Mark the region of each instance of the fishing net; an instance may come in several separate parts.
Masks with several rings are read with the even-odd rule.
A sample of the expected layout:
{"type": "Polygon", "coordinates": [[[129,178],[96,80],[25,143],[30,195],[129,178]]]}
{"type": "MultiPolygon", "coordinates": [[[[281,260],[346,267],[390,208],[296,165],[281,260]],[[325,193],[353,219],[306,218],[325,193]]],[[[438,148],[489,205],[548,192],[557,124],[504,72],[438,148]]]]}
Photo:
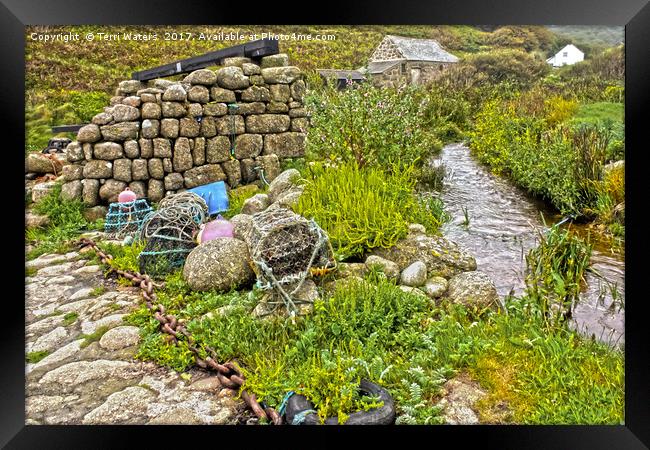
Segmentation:
{"type": "Polygon", "coordinates": [[[199,195],[189,192],[184,192],[164,198],[159,204],[159,209],[147,215],[141,228],[140,238],[146,242],[144,250],[140,253],[139,258],[140,271],[154,277],[161,277],[182,266],[189,252],[197,245],[194,238],[200,227],[209,216],[206,202],[199,195]]]}
{"type": "Polygon", "coordinates": [[[257,278],[257,284],[260,289],[273,291],[290,312],[296,312],[295,304],[301,302],[294,297],[313,269],[331,267],[334,262],[333,253],[327,235],[313,220],[309,220],[285,208],[272,208],[253,215],[252,228],[248,237],[248,242],[257,278]]]}
{"type": "Polygon", "coordinates": [[[105,219],[104,227],[104,231],[113,239],[123,238],[127,235],[133,235],[138,233],[143,223],[145,218],[153,210],[145,199],[138,199],[132,202],[116,203],[111,203],[105,219]]]}

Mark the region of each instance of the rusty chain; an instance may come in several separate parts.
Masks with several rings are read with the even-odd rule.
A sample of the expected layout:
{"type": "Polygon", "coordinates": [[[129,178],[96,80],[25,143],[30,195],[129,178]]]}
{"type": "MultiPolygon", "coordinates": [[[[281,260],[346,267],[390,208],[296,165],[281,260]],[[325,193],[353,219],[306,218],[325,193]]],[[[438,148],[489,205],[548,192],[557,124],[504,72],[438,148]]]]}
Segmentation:
{"type": "MultiPolygon", "coordinates": [[[[187,339],[187,346],[194,355],[195,361],[200,368],[216,372],[216,376],[222,386],[236,390],[241,388],[245,380],[240,370],[231,362],[219,363],[216,353],[210,346],[203,346],[210,356],[202,358],[194,340],[181,321],[171,314],[167,314],[163,305],[157,302],[157,296],[154,290],[154,285],[149,275],[115,268],[111,267],[110,263],[112,256],[103,252],[92,239],[83,238],[78,242],[81,248],[91,248],[99,257],[102,263],[109,267],[109,273],[113,272],[131,281],[140,288],[147,307],[153,314],[155,319],[159,322],[161,331],[166,334],[167,341],[177,343],[180,335],[187,339]]],[[[260,420],[269,420],[276,425],[282,424],[282,418],[274,408],[261,406],[254,394],[241,389],[241,397],[247,405],[260,420]]]]}

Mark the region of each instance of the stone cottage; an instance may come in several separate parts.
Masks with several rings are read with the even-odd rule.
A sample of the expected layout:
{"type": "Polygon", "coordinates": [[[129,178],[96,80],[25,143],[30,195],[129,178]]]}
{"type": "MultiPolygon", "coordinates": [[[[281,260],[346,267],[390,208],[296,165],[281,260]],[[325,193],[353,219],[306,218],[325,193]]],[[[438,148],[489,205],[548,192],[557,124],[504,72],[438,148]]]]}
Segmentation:
{"type": "Polygon", "coordinates": [[[368,74],[375,86],[396,86],[404,84],[411,84],[415,85],[424,84],[433,80],[449,65],[458,62],[459,58],[444,50],[437,41],[430,39],[418,39],[387,35],[375,50],[370,59],[368,66],[368,74]]]}

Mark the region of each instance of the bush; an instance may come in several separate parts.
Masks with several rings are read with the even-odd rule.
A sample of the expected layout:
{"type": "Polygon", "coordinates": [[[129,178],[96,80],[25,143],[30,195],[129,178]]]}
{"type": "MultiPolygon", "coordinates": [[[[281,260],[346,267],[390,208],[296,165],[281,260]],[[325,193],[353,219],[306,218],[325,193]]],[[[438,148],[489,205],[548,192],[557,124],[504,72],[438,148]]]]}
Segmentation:
{"type": "Polygon", "coordinates": [[[425,157],[440,150],[441,144],[430,130],[422,126],[425,104],[421,91],[411,87],[403,89],[379,89],[367,84],[339,91],[329,87],[317,92],[312,92],[307,98],[306,103],[312,114],[307,151],[310,156],[323,160],[332,160],[344,162],[355,161],[359,167],[373,166],[377,165],[385,169],[398,165],[410,165],[421,161],[425,157]]]}
{"type": "Polygon", "coordinates": [[[421,222],[426,227],[428,232],[435,233],[443,221],[440,211],[434,211],[429,204],[419,200],[414,196],[413,191],[416,182],[415,169],[411,166],[399,169],[395,166],[389,174],[376,167],[358,168],[355,162],[350,162],[334,167],[325,167],[321,165],[313,165],[307,175],[307,183],[296,209],[298,213],[315,220],[327,233],[339,257],[343,259],[352,256],[360,256],[369,249],[380,247],[387,248],[392,246],[401,238],[407,234],[409,222],[421,222]]]}
{"type": "Polygon", "coordinates": [[[486,74],[491,81],[496,84],[504,81],[508,81],[513,83],[520,88],[530,87],[533,83],[546,75],[551,70],[545,61],[533,58],[528,54],[520,50],[506,49],[498,49],[490,52],[483,52],[470,55],[466,58],[465,63],[474,67],[477,72],[486,74]]]}

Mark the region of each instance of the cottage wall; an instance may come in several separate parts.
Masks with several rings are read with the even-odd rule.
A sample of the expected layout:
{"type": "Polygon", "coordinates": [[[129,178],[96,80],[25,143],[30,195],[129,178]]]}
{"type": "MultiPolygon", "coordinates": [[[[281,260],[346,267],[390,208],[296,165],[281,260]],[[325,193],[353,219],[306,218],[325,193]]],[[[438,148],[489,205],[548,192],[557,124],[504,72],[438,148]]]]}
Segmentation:
{"type": "Polygon", "coordinates": [[[127,186],[141,198],[145,197],[154,202],[161,200],[164,196],[216,181],[225,181],[231,188],[258,180],[260,168],[269,182],[279,173],[279,159],[304,156],[308,118],[302,102],[306,88],[302,73],[297,67],[289,66],[287,55],[273,55],[261,59],[259,66],[247,58],[231,58],[224,61],[224,67],[215,71],[203,69],[191,73],[181,81],[153,80],[147,83],[131,80],[121,82],[108,106],[92,119],[92,123],[81,128],[76,139],[67,148],[68,165],[62,170],[66,181],[61,194],[68,199],[78,199],[90,206],[115,202],[119,193],[127,186]]]}
{"type": "Polygon", "coordinates": [[[435,80],[452,63],[421,61],[405,61],[379,74],[372,75],[372,81],[375,86],[382,87],[396,87],[407,84],[414,85],[419,85],[426,84],[435,80]]]}

